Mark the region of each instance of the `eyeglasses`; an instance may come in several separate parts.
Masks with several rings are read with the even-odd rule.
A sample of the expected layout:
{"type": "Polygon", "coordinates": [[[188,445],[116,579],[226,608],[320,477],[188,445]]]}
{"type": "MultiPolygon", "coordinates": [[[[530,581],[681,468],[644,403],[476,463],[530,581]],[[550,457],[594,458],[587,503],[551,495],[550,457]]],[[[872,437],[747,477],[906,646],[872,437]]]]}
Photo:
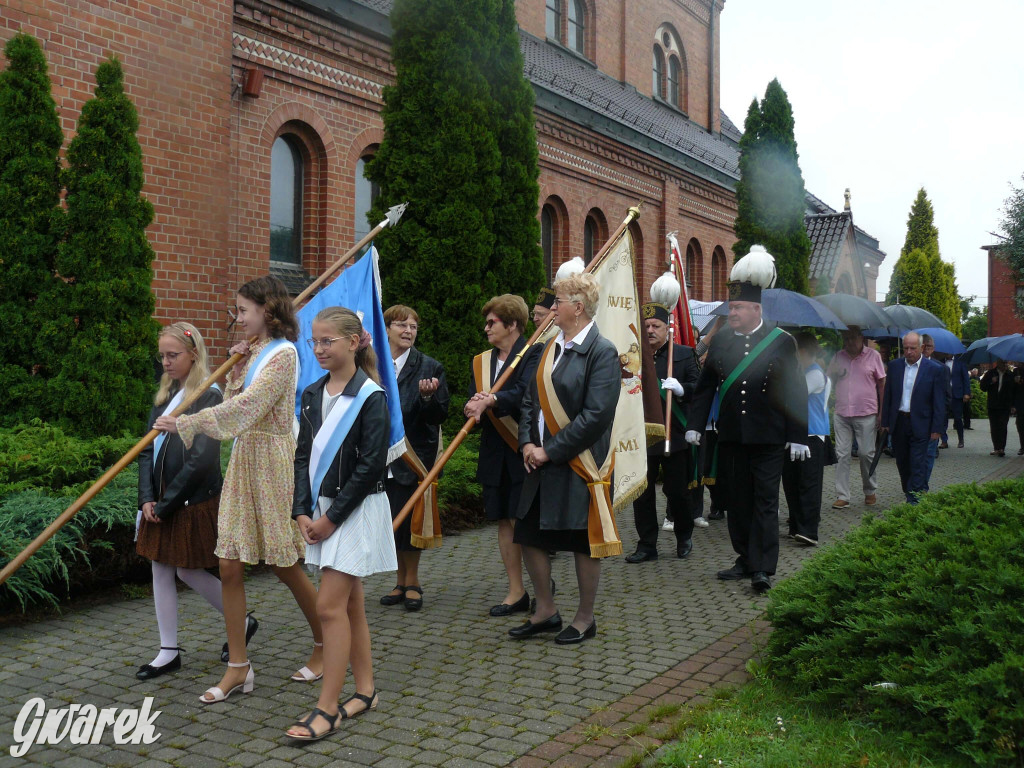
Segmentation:
{"type": "Polygon", "coordinates": [[[415,323],[393,322],[389,325],[399,330],[407,330],[415,333],[418,329],[418,325],[415,323]]]}
{"type": "Polygon", "coordinates": [[[556,297],[552,303],[556,306],[562,303],[577,303],[577,301],[568,298],[564,299],[562,298],[556,297]]]}
{"type": "Polygon", "coordinates": [[[183,353],[179,352],[169,352],[165,353],[160,353],[157,357],[162,361],[166,361],[172,363],[183,353]]]}
{"type": "Polygon", "coordinates": [[[315,352],[318,347],[322,347],[325,349],[330,349],[333,342],[343,339],[345,337],[338,337],[332,338],[324,337],[319,339],[311,338],[306,339],[308,346],[315,352]]]}
{"type": "Polygon", "coordinates": [[[488,329],[492,328],[496,324],[500,324],[504,325],[503,321],[499,319],[492,320],[485,320],[485,328],[488,329]]]}

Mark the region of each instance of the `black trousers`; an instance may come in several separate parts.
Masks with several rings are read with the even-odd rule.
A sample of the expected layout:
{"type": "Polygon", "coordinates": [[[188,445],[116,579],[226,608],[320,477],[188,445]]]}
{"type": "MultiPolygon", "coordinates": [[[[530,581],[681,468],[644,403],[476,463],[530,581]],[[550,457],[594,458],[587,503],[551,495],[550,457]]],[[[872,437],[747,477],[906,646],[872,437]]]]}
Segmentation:
{"type": "Polygon", "coordinates": [[[1007,438],[1009,415],[1009,409],[993,409],[989,408],[989,418],[991,437],[994,450],[1005,450],[1007,438]]]}
{"type": "Polygon", "coordinates": [[[689,446],[666,457],[663,453],[648,452],[647,487],[643,494],[634,501],[633,507],[635,524],[638,536],[637,552],[656,553],[658,535],[660,528],[657,517],[655,496],[659,467],[663,467],[663,490],[667,499],[668,509],[674,518],[674,532],[678,545],[690,539],[693,531],[692,496],[688,488],[693,472],[689,446]]]}
{"type": "Polygon", "coordinates": [[[727,521],[732,546],[738,557],[736,563],[747,572],[764,572],[771,575],[776,571],[779,549],[778,526],[779,489],[785,458],[785,448],[781,445],[747,445],[729,442],[719,442],[719,468],[717,484],[721,484],[726,494],[727,521]]]}
{"type": "Polygon", "coordinates": [[[957,433],[959,442],[963,444],[964,438],[964,429],[966,424],[969,420],[967,416],[968,404],[961,399],[953,399],[951,403],[951,409],[954,427],[957,433]]]}
{"type": "Polygon", "coordinates": [[[916,505],[918,495],[928,491],[928,452],[930,441],[930,435],[922,439],[912,437],[910,415],[899,412],[891,437],[893,451],[901,481],[901,486],[908,502],[916,505]]]}
{"type": "Polygon", "coordinates": [[[789,533],[805,535],[817,541],[820,518],[824,462],[824,442],[816,436],[810,436],[808,444],[812,455],[804,461],[792,461],[786,456],[782,477],[782,483],[789,510],[789,533]]]}
{"type": "Polygon", "coordinates": [[[1019,448],[1024,450],[1024,413],[1019,407],[1015,419],[1015,423],[1018,434],[1019,442],[1019,448]]]}

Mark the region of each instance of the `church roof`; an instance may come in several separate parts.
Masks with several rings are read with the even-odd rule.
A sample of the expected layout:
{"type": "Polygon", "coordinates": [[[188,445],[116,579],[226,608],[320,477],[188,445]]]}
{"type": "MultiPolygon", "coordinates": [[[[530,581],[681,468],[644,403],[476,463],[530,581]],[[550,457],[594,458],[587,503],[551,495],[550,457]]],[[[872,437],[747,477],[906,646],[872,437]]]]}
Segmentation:
{"type": "Polygon", "coordinates": [[[805,216],[805,224],[812,246],[809,267],[809,276],[813,280],[823,277],[830,281],[839,261],[843,244],[853,220],[850,210],[838,213],[818,213],[805,216]]]}

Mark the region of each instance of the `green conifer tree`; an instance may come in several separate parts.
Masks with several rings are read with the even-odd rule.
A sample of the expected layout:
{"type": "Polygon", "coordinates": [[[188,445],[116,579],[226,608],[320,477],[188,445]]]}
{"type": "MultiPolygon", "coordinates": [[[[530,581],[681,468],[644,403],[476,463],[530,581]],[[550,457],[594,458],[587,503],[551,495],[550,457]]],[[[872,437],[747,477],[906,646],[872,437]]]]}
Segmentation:
{"type": "Polygon", "coordinates": [[[367,176],[381,188],[369,220],[379,221],[388,207],[406,200],[409,204],[400,225],[378,236],[385,305],[399,302],[413,307],[422,317],[417,345],[442,363],[452,384],[466,380],[472,355],[484,345],[479,309],[497,285],[487,280],[489,291],[484,291],[485,275],[496,252],[495,213],[502,200],[501,155],[494,130],[495,104],[482,62],[489,61],[500,0],[464,3],[459,0],[396,0],[392,13],[392,56],[396,72],[396,84],[385,89],[382,116],[386,134],[374,159],[367,166],[367,176]]]}
{"type": "Polygon", "coordinates": [[[57,375],[50,381],[51,397],[63,425],[80,434],[119,434],[124,430],[141,431],[153,391],[157,325],[153,319],[154,299],[151,290],[153,252],[144,232],[153,219],[153,206],[141,196],[143,170],[141,150],[135,134],[138,128],[137,110],[124,92],[122,66],[116,58],[103,63],[97,68],[95,96],[84,104],[75,136],[68,148],[68,168],[64,174],[67,191],[67,236],[60,249],[56,266],[61,279],[55,299],[67,319],[47,347],[64,350],[57,375]]]}
{"type": "Polygon", "coordinates": [[[40,293],[55,280],[53,272],[64,219],[60,203],[61,186],[59,156],[63,135],[51,90],[45,56],[37,40],[28,34],[16,34],[3,47],[8,66],[0,75],[0,329],[0,393],[0,412],[5,423],[23,422],[40,415],[45,399],[45,382],[51,355],[39,342],[38,332],[52,309],[39,300],[40,293]]]}
{"type": "Polygon", "coordinates": [[[916,248],[922,249],[930,255],[938,255],[939,251],[938,236],[938,231],[934,223],[934,210],[925,190],[921,188],[917,194],[908,216],[907,233],[904,245],[901,251],[901,257],[916,248]]]}
{"type": "MultiPolygon", "coordinates": [[[[1000,228],[1004,236],[997,252],[998,257],[1003,259],[1010,269],[1017,283],[1024,282],[1024,183],[1019,187],[1011,186],[1011,194],[1004,202],[1003,217],[1000,223],[1000,228]]],[[[1015,299],[1015,309],[1017,317],[1024,317],[1024,292],[1017,292],[1015,299]]]]}
{"type": "Polygon", "coordinates": [[[759,106],[756,99],[749,108],[740,145],[740,179],[736,187],[738,211],[734,229],[738,239],[732,248],[737,258],[747,254],[752,245],[760,243],[775,257],[779,278],[777,286],[806,294],[809,290],[809,260],[812,246],[804,225],[805,203],[805,189],[799,165],[792,108],[785,92],[776,78],[769,84],[759,106]]]}

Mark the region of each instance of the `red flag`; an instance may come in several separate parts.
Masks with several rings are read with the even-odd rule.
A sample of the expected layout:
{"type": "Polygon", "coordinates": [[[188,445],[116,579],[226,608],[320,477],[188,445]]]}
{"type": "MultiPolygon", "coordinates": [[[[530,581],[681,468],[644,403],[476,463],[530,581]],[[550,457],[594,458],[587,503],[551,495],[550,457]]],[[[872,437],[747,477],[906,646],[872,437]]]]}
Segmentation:
{"type": "Polygon", "coordinates": [[[671,233],[668,237],[670,244],[672,270],[680,283],[680,299],[672,310],[675,329],[675,342],[688,346],[692,348],[696,346],[697,341],[689,309],[686,285],[686,277],[675,233],[671,233]]]}

